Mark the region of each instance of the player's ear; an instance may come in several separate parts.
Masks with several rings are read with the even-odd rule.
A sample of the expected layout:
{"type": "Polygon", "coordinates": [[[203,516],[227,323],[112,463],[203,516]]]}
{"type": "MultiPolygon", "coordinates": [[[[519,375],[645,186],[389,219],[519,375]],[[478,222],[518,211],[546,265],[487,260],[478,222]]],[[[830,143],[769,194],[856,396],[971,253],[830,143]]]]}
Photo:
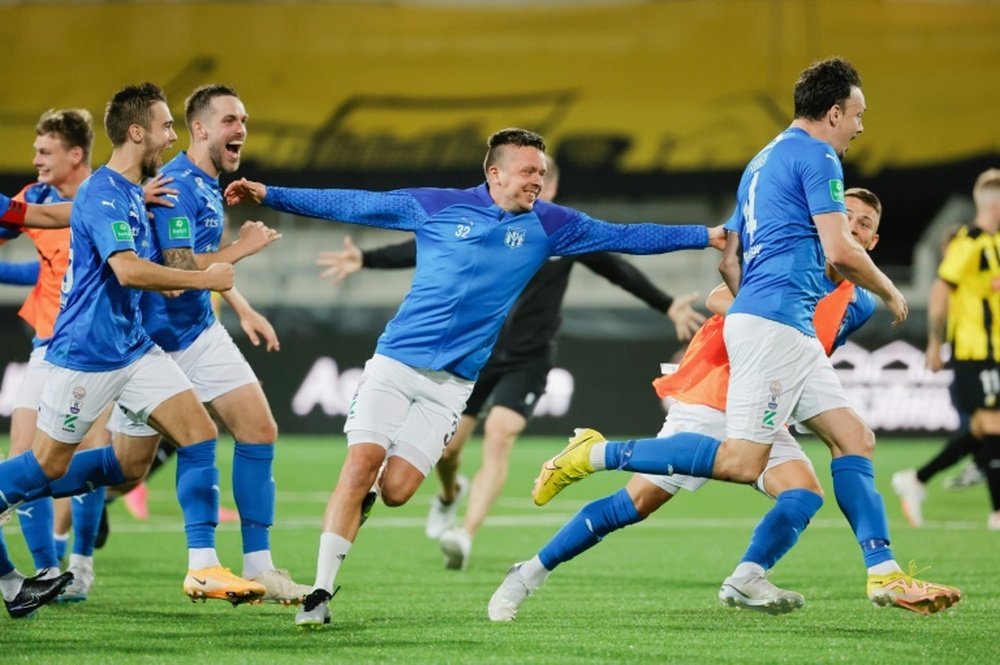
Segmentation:
{"type": "Polygon", "coordinates": [[[71,157],[72,161],[75,166],[83,163],[84,159],[84,149],[80,146],[74,146],[69,150],[71,157]]]}
{"type": "Polygon", "coordinates": [[[137,124],[133,124],[129,126],[128,133],[129,139],[135,143],[142,143],[144,139],[146,130],[141,126],[137,124]]]}
{"type": "Polygon", "coordinates": [[[206,140],[208,137],[207,131],[201,121],[196,119],[197,120],[192,121],[191,127],[191,131],[192,135],[199,140],[206,140]]]}

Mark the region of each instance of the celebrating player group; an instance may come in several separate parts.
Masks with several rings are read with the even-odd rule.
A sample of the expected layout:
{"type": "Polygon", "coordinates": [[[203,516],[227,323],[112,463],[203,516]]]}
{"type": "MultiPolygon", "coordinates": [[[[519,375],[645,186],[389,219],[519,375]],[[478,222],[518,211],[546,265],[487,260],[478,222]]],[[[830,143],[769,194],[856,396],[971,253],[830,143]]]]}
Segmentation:
{"type": "MultiPolygon", "coordinates": [[[[543,464],[531,495],[542,506],[571,483],[603,469],[637,472],[622,491],[587,505],[537,555],[512,567],[487,604],[488,619],[507,622],[555,567],[598,543],[606,534],[643,519],[682,489],[695,490],[709,478],[752,485],[776,500],[754,531],[746,554],[718,593],[723,604],[777,614],[803,607],[805,597],[772,584],[764,575],[794,544],[824,500],[814,469],[786,428],[792,421],[813,431],[830,449],[835,496],[862,550],[871,601],[931,615],[961,601],[959,589],[917,579],[897,565],[873,471],[874,435],[850,406],[827,354],[870,317],[878,298],[899,324],[908,316],[906,300],[869,257],[883,209],[874,192],[844,186],[841,159],[861,130],[865,103],[860,74],[843,59],[831,58],[808,66],[794,86],[794,122],[752,158],[737,189],[737,207],[725,226],[616,224],[555,203],[542,191],[554,175],[543,136],[522,128],[501,129],[488,138],[483,183],[470,189],[416,188],[385,192],[277,187],[237,178],[222,191],[219,177],[237,171],[247,134],[247,111],[235,88],[214,83],[196,88],[184,103],[189,146],[164,166],[162,156],[178,138],[164,92],[152,83],[123,86],[107,103],[103,124],[114,149],[107,164],[90,172],[90,114],[74,109],[47,112],[38,123],[35,147],[39,180],[13,199],[0,195],[0,240],[29,234],[43,256],[60,257],[24,274],[36,286],[21,313],[35,329],[34,349],[15,412],[11,457],[0,463],[0,524],[18,514],[38,572],[30,578],[15,570],[0,536],[0,590],[12,618],[29,616],[46,603],[87,600],[94,580],[94,540],[106,487],[124,493],[144,478],[163,438],[178,449],[176,492],[184,520],[189,567],[177,580],[190,598],[296,606],[294,625],[307,628],[330,624],[337,577],[374,503],[403,506],[437,465],[445,490],[430,518],[450,568],[464,569],[472,545],[468,531],[453,529],[457,463],[439,466],[453,437],[459,449],[469,433],[467,401],[493,405],[486,425],[507,430],[473,484],[478,528],[506,478],[506,457],[539,395],[549,353],[518,363],[492,354],[505,319],[536,274],[550,259],[603,253],[654,254],[711,247],[721,251],[721,284],[707,303],[716,315],[698,332],[677,373],[658,382],[659,393],[677,398],[659,438],[609,442],[594,429],[580,430],[565,449],[543,464]],[[213,311],[211,292],[223,294],[253,342],[277,350],[275,330],[235,289],[236,263],[271,246],[281,235],[261,222],[246,221],[232,242],[224,243],[225,205],[254,204],[317,219],[411,232],[416,237],[413,284],[367,362],[344,427],[348,452],[325,510],[313,584],[298,584],[272,560],[269,531],[275,520],[275,424],[262,386],[213,311]],[[235,576],[220,560],[214,545],[219,507],[215,425],[206,404],[234,438],[233,490],[243,538],[243,573],[235,576]],[[67,571],[61,573],[53,536],[53,498],[72,496],[85,508],[73,509],[74,548],[67,571]],[[472,393],[485,365],[489,382],[480,399],[472,393]]],[[[650,298],[681,327],[702,323],[686,299],[650,298]]]]}

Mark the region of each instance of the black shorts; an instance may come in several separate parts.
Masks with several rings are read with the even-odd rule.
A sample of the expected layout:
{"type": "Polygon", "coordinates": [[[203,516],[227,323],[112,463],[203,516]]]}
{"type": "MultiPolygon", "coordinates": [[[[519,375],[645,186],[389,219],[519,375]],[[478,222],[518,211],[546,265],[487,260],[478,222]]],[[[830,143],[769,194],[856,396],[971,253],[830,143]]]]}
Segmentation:
{"type": "Polygon", "coordinates": [[[529,420],[545,389],[550,365],[546,362],[525,362],[496,366],[487,365],[481,373],[467,402],[464,414],[478,417],[480,413],[494,406],[501,406],[511,409],[529,420]]]}
{"type": "Polygon", "coordinates": [[[954,360],[952,363],[955,376],[955,389],[960,409],[970,414],[979,409],[996,410],[1000,409],[1000,364],[993,361],[962,361],[954,360]]]}

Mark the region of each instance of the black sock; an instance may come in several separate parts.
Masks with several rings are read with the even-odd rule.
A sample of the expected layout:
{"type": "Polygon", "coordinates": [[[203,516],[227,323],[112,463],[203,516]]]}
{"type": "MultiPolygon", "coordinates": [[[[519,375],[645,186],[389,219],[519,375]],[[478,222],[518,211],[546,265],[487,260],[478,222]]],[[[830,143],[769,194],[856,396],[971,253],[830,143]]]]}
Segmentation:
{"type": "Polygon", "coordinates": [[[990,434],[983,437],[976,461],[985,474],[987,484],[990,492],[993,510],[1000,510],[1000,434],[990,434]]]}
{"type": "Polygon", "coordinates": [[[977,439],[968,431],[962,431],[950,438],[939,453],[916,472],[917,478],[921,483],[926,484],[934,475],[958,462],[966,456],[974,452],[979,446],[977,439]]]}

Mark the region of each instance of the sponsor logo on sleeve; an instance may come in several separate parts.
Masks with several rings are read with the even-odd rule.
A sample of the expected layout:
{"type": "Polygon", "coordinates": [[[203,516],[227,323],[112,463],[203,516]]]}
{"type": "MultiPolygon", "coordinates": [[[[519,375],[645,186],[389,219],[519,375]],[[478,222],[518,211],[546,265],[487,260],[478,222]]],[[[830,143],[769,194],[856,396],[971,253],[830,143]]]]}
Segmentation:
{"type": "Polygon", "coordinates": [[[829,186],[831,198],[834,202],[844,203],[844,186],[842,180],[829,180],[829,186]]]}
{"type": "Polygon", "coordinates": [[[117,221],[112,223],[112,229],[115,240],[121,242],[129,242],[133,240],[132,230],[130,224],[126,221],[117,221]]]}
{"type": "Polygon", "coordinates": [[[189,219],[185,216],[171,217],[169,223],[169,240],[190,239],[192,238],[189,219]]]}

